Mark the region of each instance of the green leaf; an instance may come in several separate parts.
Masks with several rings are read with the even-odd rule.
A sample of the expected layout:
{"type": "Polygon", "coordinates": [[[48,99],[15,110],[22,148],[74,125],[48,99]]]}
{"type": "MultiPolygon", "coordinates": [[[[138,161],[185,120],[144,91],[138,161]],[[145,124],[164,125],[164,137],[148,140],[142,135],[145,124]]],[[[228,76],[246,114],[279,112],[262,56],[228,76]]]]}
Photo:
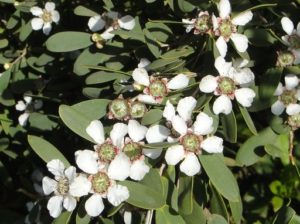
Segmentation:
{"type": "Polygon", "coordinates": [[[148,47],[151,53],[157,58],[159,58],[161,54],[161,51],[160,46],[155,38],[151,33],[149,30],[145,29],[144,30],[145,40],[148,47]]]}
{"type": "Polygon", "coordinates": [[[29,22],[22,26],[20,31],[20,35],[19,38],[21,42],[22,40],[22,42],[26,40],[31,33],[32,31],[31,21],[29,21],[29,22]]]}
{"type": "Polygon", "coordinates": [[[275,91],[280,81],[283,70],[283,68],[279,67],[275,68],[272,68],[268,69],[264,75],[262,77],[261,82],[259,88],[259,95],[261,99],[268,99],[272,98],[275,91]]]}
{"type": "Polygon", "coordinates": [[[140,183],[150,187],[158,192],[164,191],[163,190],[163,189],[161,177],[157,170],[151,168],[150,170],[140,182],[140,183]]]}
{"type": "Polygon", "coordinates": [[[100,15],[95,12],[83,6],[80,5],[78,6],[74,9],[74,14],[80,16],[92,17],[95,16],[100,15]]]}
{"type": "Polygon", "coordinates": [[[82,32],[66,31],[67,32],[63,32],[57,33],[51,36],[46,42],[46,46],[49,51],[56,52],[68,52],[88,47],[94,43],[91,40],[91,34],[82,32]]]}
{"type": "Polygon", "coordinates": [[[130,181],[124,181],[118,183],[120,184],[127,187],[130,193],[130,197],[127,201],[128,203],[140,208],[149,209],[154,209],[162,207],[165,203],[164,199],[163,192],[158,192],[150,187],[142,184],[130,181]]]}
{"type": "Polygon", "coordinates": [[[162,55],[161,54],[161,58],[166,59],[177,59],[181,57],[186,57],[195,52],[194,51],[194,50],[191,46],[185,45],[183,46],[182,46],[176,49],[171,50],[166,53],[162,55]]]}
{"type": "Polygon", "coordinates": [[[8,71],[3,72],[1,76],[0,77],[0,94],[4,93],[3,92],[7,87],[9,83],[11,75],[11,71],[10,70],[6,70],[8,71]]]}
{"type": "Polygon", "coordinates": [[[201,164],[213,185],[217,190],[219,193],[223,195],[226,199],[230,201],[236,202],[240,201],[239,190],[236,180],[233,175],[232,173],[227,167],[224,162],[224,158],[220,155],[219,154],[216,154],[212,155],[200,155],[199,157],[201,164]]]}
{"type": "Polygon", "coordinates": [[[243,206],[242,201],[240,198],[239,202],[235,202],[229,201],[230,209],[231,209],[232,217],[233,219],[236,224],[240,224],[242,219],[243,210],[243,206]]]}
{"type": "Polygon", "coordinates": [[[253,121],[249,113],[246,108],[245,108],[241,106],[239,106],[239,108],[247,126],[251,132],[255,135],[257,135],[257,131],[253,121]]]}
{"type": "Polygon", "coordinates": [[[178,205],[180,214],[184,214],[188,215],[192,213],[193,209],[193,185],[194,181],[193,177],[190,177],[180,173],[180,176],[178,182],[178,205]]]}
{"type": "Polygon", "coordinates": [[[161,120],[163,113],[160,109],[153,109],[149,111],[143,116],[143,117],[141,121],[141,124],[144,125],[150,125],[155,123],[161,120]]]}
{"type": "Polygon", "coordinates": [[[250,29],[245,30],[244,35],[246,35],[248,38],[250,43],[258,47],[266,47],[270,46],[276,42],[277,41],[276,38],[274,38],[270,32],[265,29],[250,28],[250,29]]]}
{"type": "Polygon", "coordinates": [[[127,78],[128,76],[116,73],[111,73],[103,71],[98,71],[100,72],[91,73],[93,74],[89,75],[85,81],[85,82],[87,85],[98,84],[107,82],[112,81],[116,79],[118,79],[127,78]]]}
{"type": "Polygon", "coordinates": [[[216,214],[214,214],[210,217],[209,218],[207,224],[228,224],[226,220],[221,216],[216,214]]]}
{"type": "Polygon", "coordinates": [[[0,42],[0,49],[7,47],[9,43],[7,39],[1,39],[0,42]]]}
{"type": "Polygon", "coordinates": [[[66,224],[70,223],[70,219],[71,219],[72,212],[65,211],[61,213],[60,216],[53,221],[52,224],[66,224]]]}
{"type": "Polygon", "coordinates": [[[182,216],[186,222],[188,224],[195,224],[206,223],[206,217],[205,217],[203,208],[194,200],[193,201],[193,209],[192,213],[188,215],[182,214],[182,216]]]}
{"type": "Polygon", "coordinates": [[[161,42],[167,42],[169,38],[173,38],[173,33],[171,29],[166,25],[162,23],[157,23],[147,22],[146,25],[147,30],[152,34],[155,39],[161,42]]]}
{"type": "Polygon", "coordinates": [[[218,214],[222,216],[227,220],[229,220],[229,217],[227,209],[224,201],[222,197],[216,189],[212,186],[211,185],[212,195],[212,196],[210,200],[210,209],[212,213],[218,214]]]}
{"type": "Polygon", "coordinates": [[[230,114],[226,115],[221,114],[221,119],[223,130],[224,136],[226,140],[232,143],[235,143],[237,140],[237,125],[235,116],[233,110],[230,114]]]}
{"type": "Polygon", "coordinates": [[[37,154],[37,155],[47,163],[52,160],[54,159],[58,159],[62,161],[66,167],[70,166],[70,164],[64,156],[57,148],[47,141],[40,137],[32,135],[29,135],[27,136],[29,144],[32,148],[37,154]]]}
{"type": "Polygon", "coordinates": [[[177,211],[172,210],[169,206],[165,205],[164,207],[157,209],[156,210],[155,223],[158,224],[175,224],[173,223],[180,224],[185,224],[185,222],[183,218],[177,213],[175,212],[177,211]]]}
{"type": "Polygon", "coordinates": [[[295,210],[290,207],[285,207],[281,208],[276,216],[273,221],[272,224],[289,224],[290,222],[296,214],[295,210]]]}
{"type": "Polygon", "coordinates": [[[92,142],[94,142],[92,138],[86,133],[86,129],[90,122],[93,120],[99,119],[105,116],[107,106],[110,101],[105,99],[94,99],[92,100],[84,101],[80,103],[76,104],[72,106],[62,105],[59,108],[59,114],[61,118],[67,127],[80,136],[92,142]]]}

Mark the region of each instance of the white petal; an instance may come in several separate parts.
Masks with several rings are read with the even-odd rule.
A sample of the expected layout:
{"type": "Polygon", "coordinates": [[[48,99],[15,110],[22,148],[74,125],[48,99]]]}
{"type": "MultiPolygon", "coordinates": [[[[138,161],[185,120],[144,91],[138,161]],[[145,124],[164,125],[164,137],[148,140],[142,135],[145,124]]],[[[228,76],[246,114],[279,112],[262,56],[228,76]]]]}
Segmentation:
{"type": "Polygon", "coordinates": [[[15,106],[16,110],[20,111],[24,111],[27,107],[27,105],[23,102],[25,101],[20,100],[20,102],[19,100],[15,106]]]}
{"type": "Polygon", "coordinates": [[[65,196],[63,202],[63,206],[66,210],[70,212],[74,210],[76,207],[76,199],[74,197],[70,196],[65,196]]]}
{"type": "Polygon", "coordinates": [[[56,23],[58,23],[60,19],[60,15],[58,11],[55,10],[51,12],[52,17],[52,21],[56,23]]]}
{"type": "Polygon", "coordinates": [[[147,70],[144,68],[137,68],[133,70],[132,76],[133,78],[136,83],[146,86],[149,86],[150,84],[149,76],[147,70]]]}
{"type": "Polygon", "coordinates": [[[44,24],[43,20],[40,18],[33,18],[31,21],[31,25],[33,30],[38,30],[42,29],[42,28],[44,24]]]}
{"type": "Polygon", "coordinates": [[[51,33],[52,27],[51,23],[44,23],[43,29],[43,33],[46,35],[49,35],[50,31],[51,33]]]}
{"type": "Polygon", "coordinates": [[[28,119],[30,114],[26,112],[25,112],[18,117],[18,121],[21,126],[26,126],[28,119]]]}
{"type": "Polygon", "coordinates": [[[187,87],[189,83],[189,79],[186,75],[182,74],[178,74],[167,83],[167,88],[171,90],[183,89],[183,88],[187,87]]]}
{"type": "Polygon", "coordinates": [[[128,126],[126,124],[122,123],[118,123],[114,124],[113,128],[110,133],[110,137],[112,141],[113,144],[119,148],[122,148],[124,144],[124,138],[127,133],[128,133],[128,126]]]}
{"type": "Polygon", "coordinates": [[[88,22],[88,26],[89,28],[92,32],[96,32],[104,28],[105,24],[105,22],[101,17],[100,15],[96,15],[96,16],[91,17],[88,22]]]}
{"type": "Polygon", "coordinates": [[[200,82],[199,85],[200,92],[201,91],[205,93],[209,93],[214,92],[218,85],[217,81],[217,77],[210,75],[206,75],[208,76],[203,77],[200,82]]]}
{"type": "Polygon", "coordinates": [[[172,119],[175,115],[175,109],[173,105],[171,104],[169,100],[166,103],[166,105],[163,112],[163,117],[167,119],[169,121],[173,120],[172,119]]]}
{"type": "Polygon", "coordinates": [[[217,40],[216,42],[216,46],[219,52],[222,57],[225,57],[227,53],[227,44],[225,40],[221,35],[217,40]]]}
{"type": "Polygon", "coordinates": [[[46,176],[46,178],[45,176],[42,180],[42,186],[44,194],[47,195],[51,194],[52,192],[56,190],[57,184],[58,183],[54,180],[46,176]]]}
{"type": "Polygon", "coordinates": [[[230,37],[234,44],[236,48],[239,52],[245,52],[247,50],[248,46],[248,38],[244,35],[243,34],[233,33],[230,37]]]}
{"type": "Polygon", "coordinates": [[[107,198],[110,203],[115,206],[117,206],[128,199],[129,197],[129,192],[127,188],[127,187],[120,185],[117,184],[110,187],[109,188],[107,194],[107,198]]]}
{"type": "Polygon", "coordinates": [[[124,220],[123,218],[124,224],[131,224],[132,222],[132,212],[129,211],[125,211],[124,214],[124,220]]]}
{"type": "Polygon", "coordinates": [[[237,16],[232,19],[232,23],[235,25],[239,25],[243,26],[247,24],[248,22],[252,20],[253,16],[253,13],[251,11],[247,11],[242,13],[241,13],[237,15],[237,16]]]}
{"type": "Polygon", "coordinates": [[[285,85],[286,89],[290,90],[293,89],[298,86],[299,82],[299,80],[297,76],[293,74],[287,74],[284,79],[285,79],[285,85]]]}
{"type": "Polygon", "coordinates": [[[229,97],[228,97],[224,95],[220,95],[215,101],[213,105],[213,110],[215,114],[219,114],[222,113],[227,115],[231,113],[232,109],[232,103],[229,97]]]}
{"type": "Polygon", "coordinates": [[[278,96],[282,94],[283,92],[283,86],[281,82],[280,81],[274,93],[274,96],[278,96]]]}
{"type": "Polygon", "coordinates": [[[239,69],[234,71],[233,73],[233,77],[234,81],[240,85],[244,85],[253,83],[254,79],[255,79],[255,75],[254,74],[251,70],[252,69],[246,68],[242,68],[244,69],[239,69]]]}
{"type": "Polygon", "coordinates": [[[191,120],[191,117],[192,113],[196,106],[197,102],[195,98],[191,96],[190,97],[186,97],[180,100],[179,101],[177,107],[177,111],[182,119],[185,121],[187,121],[191,120]]]}
{"type": "Polygon", "coordinates": [[[300,64],[300,49],[291,49],[292,52],[295,58],[293,64],[296,65],[300,64]]]}
{"type": "Polygon", "coordinates": [[[85,209],[88,215],[93,217],[98,216],[99,216],[104,209],[104,206],[102,198],[99,194],[94,194],[88,199],[87,200],[85,204],[85,209]]]}
{"type": "Polygon", "coordinates": [[[238,102],[244,107],[250,107],[252,104],[254,98],[256,94],[255,93],[252,89],[248,88],[240,88],[235,91],[235,96],[238,102]]]}
{"type": "Polygon", "coordinates": [[[153,96],[144,94],[139,94],[138,97],[138,101],[142,102],[146,104],[158,104],[153,96]]]}
{"type": "Polygon", "coordinates": [[[63,196],[54,196],[50,198],[47,204],[47,209],[48,209],[50,214],[53,218],[57,218],[61,213],[62,212],[62,208],[63,196]]]}
{"type": "Polygon", "coordinates": [[[30,13],[31,11],[32,15],[37,16],[41,16],[43,14],[43,10],[39,7],[33,6],[35,7],[31,7],[30,9],[30,13]]]}
{"type": "Polygon", "coordinates": [[[75,152],[75,160],[78,167],[85,172],[89,174],[95,174],[97,173],[99,169],[99,165],[97,161],[98,157],[97,153],[93,151],[89,150],[79,150],[75,152]]]}
{"type": "Polygon", "coordinates": [[[143,159],[139,159],[139,160],[134,161],[131,166],[130,171],[130,178],[134,180],[139,181],[143,179],[144,177],[150,170],[149,166],[147,165],[143,159]]]}
{"type": "Polygon", "coordinates": [[[148,143],[154,143],[163,142],[170,134],[170,130],[165,127],[161,125],[152,125],[148,130],[146,134],[146,139],[148,143]]]}
{"type": "Polygon", "coordinates": [[[223,139],[219,137],[215,136],[212,136],[205,139],[205,140],[201,142],[201,148],[202,148],[209,153],[222,153],[223,151],[223,139]]]}
{"type": "Polygon", "coordinates": [[[286,113],[289,115],[294,115],[300,112],[300,105],[298,104],[289,104],[286,108],[286,113]]]}
{"type": "Polygon", "coordinates": [[[188,153],[183,161],[180,165],[180,170],[188,176],[193,176],[199,172],[200,172],[200,165],[199,161],[197,157],[194,153],[188,153]]]}
{"type": "Polygon", "coordinates": [[[175,130],[176,131],[181,135],[183,135],[187,133],[187,126],[185,121],[179,116],[177,115],[173,117],[172,121],[172,125],[175,130]]]}
{"type": "Polygon", "coordinates": [[[32,97],[28,96],[24,96],[23,98],[26,103],[28,104],[32,102],[32,97]]]}
{"type": "Polygon", "coordinates": [[[93,120],[88,126],[86,129],[86,132],[96,143],[101,144],[105,141],[105,137],[103,125],[100,120],[93,120]]]}
{"type": "Polygon", "coordinates": [[[281,24],[284,31],[289,35],[291,35],[293,33],[294,27],[293,22],[287,17],[283,17],[281,20],[281,24]]]}
{"type": "Polygon", "coordinates": [[[55,176],[64,176],[64,171],[65,167],[63,163],[58,159],[54,159],[52,160],[47,163],[47,167],[49,171],[50,172],[55,176]]]}
{"type": "Polygon", "coordinates": [[[231,6],[229,0],[220,0],[219,5],[218,3],[218,8],[219,14],[221,18],[225,18],[229,16],[231,12],[231,6]]]}
{"type": "Polygon", "coordinates": [[[229,72],[232,68],[232,63],[230,62],[226,62],[224,58],[220,56],[217,58],[216,59],[214,65],[215,67],[218,71],[221,76],[228,76],[229,72]]]}
{"type": "Polygon", "coordinates": [[[108,40],[113,38],[113,37],[116,35],[110,32],[114,30],[114,28],[112,27],[110,27],[106,29],[101,35],[101,36],[104,40],[108,40]]]}
{"type": "Polygon", "coordinates": [[[146,58],[141,58],[139,64],[138,63],[138,68],[144,68],[150,64],[151,62],[146,58]]]}
{"type": "Polygon", "coordinates": [[[143,154],[148,157],[152,159],[157,159],[161,154],[162,153],[162,149],[153,149],[143,148],[143,154]]]}
{"type": "Polygon", "coordinates": [[[166,163],[169,165],[175,165],[179,163],[184,157],[184,153],[185,153],[184,149],[182,145],[175,145],[170,147],[169,147],[166,152],[165,157],[166,163]]]}
{"type": "Polygon", "coordinates": [[[73,166],[68,167],[67,169],[65,169],[64,173],[65,177],[67,177],[70,183],[71,182],[72,182],[76,176],[76,168],[73,166]]]}
{"type": "Polygon", "coordinates": [[[210,134],[213,130],[213,118],[209,116],[205,113],[204,112],[200,112],[197,117],[196,120],[193,125],[193,129],[195,134],[201,135],[205,135],[210,134]]]}
{"type": "Polygon", "coordinates": [[[118,23],[121,28],[128,30],[132,30],[134,28],[135,24],[135,20],[132,16],[128,15],[127,15],[123,17],[122,16],[119,20],[118,18],[118,23]]]}
{"type": "Polygon", "coordinates": [[[73,181],[70,185],[69,190],[70,195],[74,196],[75,197],[81,197],[87,195],[91,189],[92,185],[90,181],[89,181],[85,175],[81,174],[79,176],[75,177],[73,181]]]}
{"type": "Polygon", "coordinates": [[[54,10],[55,8],[55,3],[51,2],[46,2],[45,7],[45,9],[49,12],[54,10]]]}
{"type": "Polygon", "coordinates": [[[145,138],[146,133],[148,129],[145,126],[141,125],[138,121],[134,120],[129,120],[128,125],[128,132],[129,136],[134,142],[138,142],[145,138]]]}
{"type": "Polygon", "coordinates": [[[116,180],[122,181],[126,179],[130,174],[130,168],[131,164],[130,160],[125,154],[121,152],[112,160],[108,168],[108,175],[111,179],[116,180]]]}
{"type": "Polygon", "coordinates": [[[295,95],[298,101],[300,101],[300,89],[297,89],[296,94],[295,95]]]}
{"type": "Polygon", "coordinates": [[[214,32],[217,28],[218,30],[219,25],[217,17],[213,14],[212,13],[212,18],[213,28],[214,32]]]}
{"type": "Polygon", "coordinates": [[[284,112],[285,107],[283,103],[281,101],[277,100],[273,105],[272,103],[271,109],[272,113],[276,115],[278,115],[282,114],[283,110],[284,112]]]}

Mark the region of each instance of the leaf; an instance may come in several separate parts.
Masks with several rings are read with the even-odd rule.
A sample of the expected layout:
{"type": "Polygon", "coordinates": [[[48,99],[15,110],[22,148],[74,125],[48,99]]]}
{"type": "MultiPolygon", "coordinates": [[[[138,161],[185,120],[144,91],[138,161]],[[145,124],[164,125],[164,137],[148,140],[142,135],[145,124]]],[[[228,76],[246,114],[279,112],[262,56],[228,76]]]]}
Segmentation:
{"type": "Polygon", "coordinates": [[[282,207],[278,212],[272,223],[273,224],[289,224],[290,222],[296,214],[295,210],[290,207],[282,207]]]}
{"type": "Polygon", "coordinates": [[[237,163],[240,165],[250,166],[258,161],[259,157],[255,152],[255,149],[260,146],[262,146],[273,143],[276,140],[277,136],[272,130],[269,126],[268,128],[266,128],[261,131],[255,136],[250,137],[240,148],[237,154],[236,159],[237,163]]]}
{"type": "Polygon", "coordinates": [[[251,132],[255,135],[257,135],[257,131],[253,121],[249,113],[246,108],[245,108],[241,106],[239,106],[239,108],[246,124],[247,124],[247,126],[251,132]]]}
{"type": "Polygon", "coordinates": [[[230,209],[231,209],[232,217],[233,219],[236,224],[240,224],[242,219],[243,210],[243,206],[242,201],[240,198],[239,202],[233,202],[229,201],[230,209]]]}
{"type": "Polygon", "coordinates": [[[120,74],[114,73],[112,73],[101,71],[93,73],[90,75],[89,75],[85,81],[85,82],[87,85],[98,84],[107,82],[112,81],[116,79],[118,79],[127,78],[128,76],[120,74]]]}
{"type": "Polygon", "coordinates": [[[157,191],[158,192],[164,191],[163,190],[163,189],[161,177],[156,169],[151,168],[150,170],[140,182],[146,186],[151,186],[152,189],[157,191]]]}
{"type": "Polygon", "coordinates": [[[169,38],[173,38],[173,33],[171,29],[166,25],[162,23],[159,23],[147,22],[146,25],[147,30],[152,34],[155,39],[161,42],[167,42],[169,38]]]}
{"type": "Polygon", "coordinates": [[[194,53],[194,49],[191,46],[185,45],[179,48],[171,50],[166,53],[162,55],[161,54],[161,58],[166,59],[176,59],[182,57],[186,57],[193,53],[194,53]]]}
{"type": "Polygon", "coordinates": [[[190,177],[180,173],[180,176],[178,182],[178,202],[179,212],[188,215],[192,213],[193,209],[193,185],[194,181],[193,177],[190,177]]]}
{"type": "Polygon", "coordinates": [[[54,159],[58,159],[62,161],[66,167],[70,166],[70,164],[64,156],[57,148],[47,141],[40,137],[32,135],[28,135],[27,137],[28,141],[29,144],[32,148],[37,154],[37,155],[47,163],[52,160],[54,159]]]}
{"type": "Polygon", "coordinates": [[[185,222],[183,218],[175,211],[170,208],[169,206],[165,205],[164,207],[157,209],[156,210],[155,223],[158,224],[175,224],[173,223],[180,224],[185,224],[185,222]]]}
{"type": "Polygon", "coordinates": [[[31,21],[29,21],[29,22],[22,26],[21,28],[19,38],[21,42],[22,40],[22,42],[26,40],[31,33],[32,31],[31,21]]]}
{"type": "Polygon", "coordinates": [[[207,224],[228,224],[226,220],[221,216],[216,214],[213,214],[208,220],[207,224]]]}
{"type": "Polygon", "coordinates": [[[7,39],[0,39],[0,49],[7,47],[9,43],[7,39]]]}
{"type": "Polygon", "coordinates": [[[74,14],[79,16],[83,16],[90,17],[96,16],[100,15],[95,12],[83,6],[80,5],[78,6],[74,9],[74,14]]]}
{"type": "Polygon", "coordinates": [[[248,38],[250,43],[256,46],[261,47],[268,47],[275,43],[277,41],[276,38],[273,37],[270,32],[269,32],[265,29],[250,28],[250,29],[245,30],[244,35],[246,35],[248,38]]]}
{"type": "Polygon", "coordinates": [[[194,200],[193,201],[193,209],[192,213],[188,215],[182,214],[182,216],[186,222],[188,224],[195,224],[206,223],[206,217],[205,217],[203,208],[194,200]]]}
{"type": "Polygon", "coordinates": [[[161,51],[160,47],[155,38],[151,33],[149,30],[145,29],[143,31],[145,36],[145,40],[148,47],[151,53],[157,58],[159,58],[161,54],[161,51]]]}
{"type": "Polygon", "coordinates": [[[155,209],[164,206],[165,202],[163,198],[163,191],[159,192],[155,190],[148,186],[144,185],[143,184],[130,181],[123,181],[118,183],[120,184],[127,187],[130,193],[130,197],[127,201],[128,203],[140,208],[149,209],[155,209]]]}
{"type": "Polygon", "coordinates": [[[283,68],[278,67],[276,68],[272,68],[268,69],[262,77],[261,82],[259,88],[259,95],[261,99],[268,99],[272,98],[275,91],[280,81],[283,70],[283,68]]]}
{"type": "Polygon", "coordinates": [[[155,123],[161,120],[163,113],[160,109],[153,109],[151,110],[146,113],[145,114],[142,119],[141,122],[142,125],[150,125],[155,123]]]}
{"type": "Polygon", "coordinates": [[[10,80],[11,75],[11,71],[10,70],[6,70],[8,71],[3,72],[1,76],[0,77],[0,93],[1,95],[6,88],[7,88],[10,80]]]}
{"type": "Polygon", "coordinates": [[[69,31],[65,31],[67,32],[63,32],[57,33],[51,36],[51,37],[47,39],[46,44],[47,49],[52,52],[68,52],[88,47],[94,43],[91,40],[91,36],[89,33],[79,32],[69,31]]]}
{"type": "Polygon", "coordinates": [[[61,213],[60,216],[53,221],[52,224],[66,224],[70,223],[70,219],[71,219],[72,212],[65,211],[61,213]]]}
{"type": "Polygon", "coordinates": [[[212,186],[211,185],[212,195],[212,196],[210,200],[210,209],[212,213],[218,214],[222,216],[227,220],[229,220],[229,217],[227,209],[224,201],[222,197],[216,189],[212,186]]]}
{"type": "Polygon", "coordinates": [[[223,195],[226,199],[230,201],[236,202],[240,201],[239,190],[236,180],[233,175],[232,173],[227,167],[224,162],[224,158],[220,155],[218,154],[215,154],[211,155],[200,155],[199,157],[201,164],[213,185],[216,188],[219,193],[223,195]]]}
{"type": "Polygon", "coordinates": [[[226,115],[221,114],[221,119],[223,130],[224,136],[226,140],[232,143],[235,143],[237,140],[237,125],[235,116],[233,110],[230,114],[226,115]]]}
{"type": "Polygon", "coordinates": [[[94,142],[92,138],[86,133],[86,129],[89,124],[92,120],[100,119],[101,118],[106,114],[106,110],[107,106],[110,101],[105,99],[94,99],[92,100],[84,101],[80,103],[76,104],[72,106],[62,105],[60,105],[59,110],[59,114],[61,118],[67,127],[80,136],[92,142],[94,142]]]}

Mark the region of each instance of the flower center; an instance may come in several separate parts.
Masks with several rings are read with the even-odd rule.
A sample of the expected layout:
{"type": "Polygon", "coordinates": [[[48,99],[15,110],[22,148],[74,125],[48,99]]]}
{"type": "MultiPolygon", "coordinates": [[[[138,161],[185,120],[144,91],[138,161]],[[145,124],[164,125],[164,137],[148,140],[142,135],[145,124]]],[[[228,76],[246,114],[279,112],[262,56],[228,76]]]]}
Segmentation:
{"type": "Polygon", "coordinates": [[[229,20],[231,19],[223,19],[225,20],[221,20],[219,27],[220,35],[226,38],[228,38],[232,35],[231,34],[236,32],[236,26],[232,24],[233,23],[229,20]]]}
{"type": "Polygon", "coordinates": [[[198,18],[196,22],[195,27],[199,33],[204,33],[208,31],[211,27],[211,23],[210,16],[205,14],[198,17],[198,18]]]}
{"type": "Polygon", "coordinates": [[[147,110],[147,109],[144,103],[139,102],[135,102],[131,104],[131,108],[130,113],[131,117],[135,118],[139,118],[143,117],[147,110]]]}
{"type": "Polygon", "coordinates": [[[183,146],[184,146],[185,150],[188,151],[192,152],[197,153],[200,151],[200,144],[201,142],[199,136],[192,134],[186,134],[186,135],[182,137],[181,141],[183,146]]]}
{"type": "Polygon", "coordinates": [[[231,95],[233,94],[236,87],[234,82],[231,78],[227,77],[220,77],[218,80],[218,89],[221,94],[227,95],[231,95]]]}
{"type": "Polygon", "coordinates": [[[133,142],[129,142],[131,143],[126,144],[123,149],[124,153],[128,156],[131,161],[132,161],[136,160],[140,158],[142,154],[142,148],[140,144],[133,142]]]}
{"type": "Polygon", "coordinates": [[[284,51],[286,52],[280,52],[278,53],[277,64],[279,66],[288,66],[293,64],[295,60],[295,57],[293,53],[289,51],[284,51]]]}
{"type": "Polygon", "coordinates": [[[284,90],[282,94],[279,96],[279,100],[285,105],[291,104],[292,103],[296,103],[297,101],[297,99],[295,95],[295,92],[291,90],[284,90]]]}
{"type": "Polygon", "coordinates": [[[69,189],[69,181],[67,177],[62,177],[58,180],[57,185],[57,190],[60,195],[64,195],[68,193],[69,189]]]}
{"type": "Polygon", "coordinates": [[[294,34],[295,35],[291,35],[288,37],[288,41],[290,44],[292,49],[293,48],[300,48],[300,37],[298,35],[294,34]]]}
{"type": "Polygon", "coordinates": [[[45,10],[43,10],[43,13],[41,17],[45,23],[49,23],[52,22],[52,14],[49,12],[45,10]]]}
{"type": "Polygon", "coordinates": [[[288,123],[292,128],[297,129],[300,127],[300,113],[297,114],[289,116],[288,121],[288,123]]]}
{"type": "Polygon", "coordinates": [[[167,88],[164,82],[163,82],[159,80],[155,80],[153,81],[152,81],[149,87],[149,91],[152,96],[155,97],[159,98],[161,97],[165,97],[163,96],[167,95],[167,88]]]}
{"type": "Polygon", "coordinates": [[[95,192],[101,194],[106,192],[110,185],[110,180],[106,173],[102,172],[98,172],[98,173],[92,176],[92,186],[95,192]]]}
{"type": "Polygon", "coordinates": [[[116,99],[112,101],[110,105],[110,111],[116,119],[122,119],[129,115],[129,109],[127,101],[122,99],[116,99]]]}
{"type": "Polygon", "coordinates": [[[116,155],[116,151],[114,146],[110,143],[103,143],[105,144],[98,145],[96,149],[97,149],[98,155],[100,160],[104,162],[110,162],[114,159],[116,155]]]}

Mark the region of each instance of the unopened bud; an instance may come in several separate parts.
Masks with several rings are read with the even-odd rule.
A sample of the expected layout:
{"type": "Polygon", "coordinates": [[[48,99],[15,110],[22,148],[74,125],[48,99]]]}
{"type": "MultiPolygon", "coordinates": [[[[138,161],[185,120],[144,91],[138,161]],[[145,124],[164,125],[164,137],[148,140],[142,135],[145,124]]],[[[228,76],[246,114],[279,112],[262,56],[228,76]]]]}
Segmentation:
{"type": "Polygon", "coordinates": [[[7,70],[11,68],[11,63],[4,63],[4,65],[3,66],[5,70],[7,70]]]}

